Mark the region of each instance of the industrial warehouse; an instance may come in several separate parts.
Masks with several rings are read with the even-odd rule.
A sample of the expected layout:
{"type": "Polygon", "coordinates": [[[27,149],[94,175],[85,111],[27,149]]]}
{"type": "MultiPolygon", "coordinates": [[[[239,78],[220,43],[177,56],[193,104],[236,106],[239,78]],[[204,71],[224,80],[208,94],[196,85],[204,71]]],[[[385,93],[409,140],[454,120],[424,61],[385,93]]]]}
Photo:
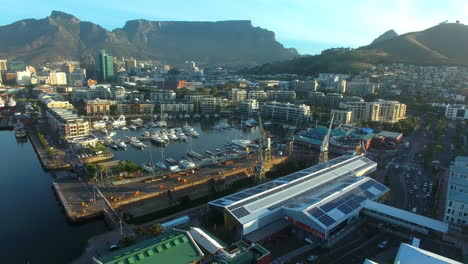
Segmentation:
{"type": "MultiPolygon", "coordinates": [[[[213,201],[209,203],[211,210],[224,215],[224,222],[226,227],[235,231],[244,239],[253,242],[258,242],[275,232],[274,225],[281,229],[281,223],[288,225],[292,224],[302,230],[313,240],[320,242],[331,240],[359,220],[362,213],[372,217],[380,208],[381,204],[373,202],[377,200],[390,190],[387,187],[371,178],[366,176],[375,171],[377,164],[363,156],[342,156],[334,159],[291,174],[272,181],[213,201]]],[[[413,231],[427,233],[427,229],[439,232],[446,232],[447,228],[446,224],[429,218],[404,211],[406,215],[404,220],[400,215],[400,211],[393,213],[392,207],[382,205],[388,214],[378,219],[403,226],[413,231]],[[411,224],[406,219],[412,219],[411,224]]]]}

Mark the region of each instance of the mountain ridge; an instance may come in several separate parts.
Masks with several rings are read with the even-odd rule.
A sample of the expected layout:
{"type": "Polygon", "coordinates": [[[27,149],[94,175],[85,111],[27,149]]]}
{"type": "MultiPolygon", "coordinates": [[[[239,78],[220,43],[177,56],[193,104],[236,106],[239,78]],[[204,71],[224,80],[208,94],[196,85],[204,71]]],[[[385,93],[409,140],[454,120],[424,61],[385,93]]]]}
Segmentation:
{"type": "Polygon", "coordinates": [[[443,23],[422,31],[412,32],[396,36],[372,43],[366,46],[360,47],[356,49],[336,48],[323,51],[321,54],[312,56],[304,56],[299,58],[276,63],[269,63],[240,71],[242,73],[263,74],[286,73],[309,74],[316,74],[320,72],[332,72],[355,73],[378,64],[403,63],[419,65],[428,65],[432,66],[443,65],[453,65],[468,66],[468,51],[466,48],[468,45],[468,26],[457,23],[443,23]]]}
{"type": "Polygon", "coordinates": [[[104,48],[112,55],[116,57],[134,57],[138,59],[151,59],[169,63],[178,63],[188,60],[194,60],[200,63],[225,64],[241,64],[254,65],[274,61],[289,59],[300,56],[295,49],[285,47],[276,40],[274,32],[258,27],[252,26],[251,20],[209,21],[151,21],[143,19],[128,20],[122,28],[116,28],[110,31],[97,24],[87,21],[82,21],[70,14],[59,11],[52,11],[48,17],[41,19],[26,19],[14,22],[0,27],[0,58],[24,60],[29,63],[42,63],[59,59],[80,59],[97,51],[104,48]]]}

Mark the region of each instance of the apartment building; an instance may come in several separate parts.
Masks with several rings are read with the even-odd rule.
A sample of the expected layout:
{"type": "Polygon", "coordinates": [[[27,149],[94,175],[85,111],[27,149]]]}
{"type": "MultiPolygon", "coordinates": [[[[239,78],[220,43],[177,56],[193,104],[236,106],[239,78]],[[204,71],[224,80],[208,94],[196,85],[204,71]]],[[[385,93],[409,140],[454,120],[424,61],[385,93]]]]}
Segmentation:
{"type": "Polygon", "coordinates": [[[468,106],[466,105],[452,105],[448,104],[446,108],[445,115],[446,118],[452,120],[468,120],[468,106]]]}
{"type": "Polygon", "coordinates": [[[97,98],[93,100],[88,100],[86,103],[86,112],[88,115],[97,114],[107,114],[110,112],[110,108],[111,102],[107,100],[102,100],[98,98],[97,98]]]}
{"type": "Polygon", "coordinates": [[[194,104],[188,103],[173,103],[171,104],[162,104],[160,105],[161,109],[164,113],[190,113],[194,112],[194,104]]]}
{"type": "Polygon", "coordinates": [[[468,156],[459,156],[455,158],[455,161],[452,167],[451,165],[449,178],[447,186],[446,205],[444,219],[444,221],[457,224],[464,225],[466,226],[468,223],[468,156]]]}
{"type": "Polygon", "coordinates": [[[365,79],[353,79],[353,81],[350,81],[346,83],[346,90],[347,94],[361,96],[365,96],[371,94],[375,94],[379,87],[379,85],[374,83],[372,83],[365,79]]]}
{"type": "Polygon", "coordinates": [[[229,103],[228,99],[224,98],[212,97],[206,97],[202,99],[200,103],[201,112],[204,113],[215,113],[229,105],[229,103]]]}
{"type": "Polygon", "coordinates": [[[268,99],[268,95],[265,91],[261,90],[253,90],[248,92],[248,99],[255,99],[259,101],[264,101],[268,99]]]}
{"type": "Polygon", "coordinates": [[[247,91],[243,89],[231,89],[228,93],[228,98],[232,103],[232,104],[236,105],[240,102],[245,100],[247,97],[247,91]]]}
{"type": "Polygon", "coordinates": [[[272,101],[274,102],[266,102],[261,105],[261,115],[265,118],[275,119],[280,120],[287,121],[301,119],[308,119],[310,116],[310,107],[304,104],[299,105],[288,103],[283,103],[272,101]]]}
{"type": "Polygon", "coordinates": [[[176,100],[176,93],[172,90],[159,90],[150,93],[150,100],[156,103],[172,102],[176,100]]]}
{"type": "Polygon", "coordinates": [[[296,99],[296,93],[295,91],[285,90],[274,90],[272,91],[267,91],[267,96],[269,101],[270,100],[280,102],[294,102],[296,99]]]}
{"type": "Polygon", "coordinates": [[[352,112],[352,118],[351,122],[354,123],[361,121],[373,121],[378,122],[393,123],[397,122],[405,117],[406,113],[406,105],[398,102],[399,101],[390,101],[381,100],[374,102],[344,102],[340,104],[340,108],[347,110],[352,112]]]}
{"type": "Polygon", "coordinates": [[[239,112],[244,116],[251,116],[258,111],[259,107],[259,103],[257,100],[253,99],[248,99],[239,103],[238,106],[239,112]]]}
{"type": "Polygon", "coordinates": [[[333,109],[331,111],[331,115],[334,117],[333,122],[335,125],[350,124],[352,120],[352,111],[347,110],[333,109]]]}
{"type": "Polygon", "coordinates": [[[290,90],[294,91],[297,93],[306,94],[310,92],[314,92],[318,90],[319,84],[316,80],[294,80],[290,82],[290,90]]]}
{"type": "Polygon", "coordinates": [[[138,101],[133,101],[135,102],[121,102],[116,104],[118,113],[126,115],[152,115],[154,111],[154,104],[152,103],[145,103],[147,102],[142,103],[138,101]]]}
{"type": "Polygon", "coordinates": [[[79,137],[85,137],[89,135],[89,122],[85,119],[81,117],[75,112],[69,109],[61,108],[49,108],[46,112],[48,122],[52,130],[53,130],[66,139],[71,139],[79,137]]]}

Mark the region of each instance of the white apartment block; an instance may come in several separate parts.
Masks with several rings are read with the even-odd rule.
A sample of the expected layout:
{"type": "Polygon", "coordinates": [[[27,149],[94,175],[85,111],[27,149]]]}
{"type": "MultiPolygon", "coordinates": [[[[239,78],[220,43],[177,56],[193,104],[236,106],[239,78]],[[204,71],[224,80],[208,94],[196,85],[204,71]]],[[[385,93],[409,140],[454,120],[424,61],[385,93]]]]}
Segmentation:
{"type": "Polygon", "coordinates": [[[155,102],[155,103],[172,102],[176,100],[176,94],[174,91],[170,90],[158,90],[160,91],[155,91],[150,93],[150,97],[151,101],[155,102]]]}
{"type": "Polygon", "coordinates": [[[19,85],[29,85],[31,82],[31,72],[30,74],[29,70],[25,70],[27,71],[17,71],[16,74],[16,83],[19,85]]]}
{"type": "Polygon", "coordinates": [[[240,102],[238,106],[239,112],[244,116],[252,116],[254,112],[258,111],[259,107],[259,103],[257,100],[253,99],[247,99],[247,100],[240,102]]]}
{"type": "Polygon", "coordinates": [[[51,71],[49,75],[49,79],[50,85],[67,85],[67,76],[65,72],[61,72],[51,71]]]}
{"type": "Polygon", "coordinates": [[[47,116],[48,122],[51,128],[61,135],[67,139],[71,139],[79,137],[84,137],[89,135],[89,122],[71,110],[62,108],[58,108],[54,109],[47,109],[47,116]]]}
{"type": "Polygon", "coordinates": [[[444,221],[456,224],[464,225],[468,224],[468,156],[457,156],[454,163],[450,169],[450,173],[447,187],[446,204],[444,219],[444,221]]]}
{"type": "Polygon", "coordinates": [[[245,100],[247,97],[247,91],[243,89],[231,89],[228,93],[228,99],[235,105],[236,105],[240,102],[245,100]]]}
{"type": "Polygon", "coordinates": [[[266,118],[281,120],[285,121],[303,119],[308,119],[310,116],[310,106],[302,104],[298,105],[289,103],[281,103],[272,101],[274,102],[266,102],[262,104],[261,109],[261,115],[266,118]]]}
{"type": "Polygon", "coordinates": [[[446,118],[452,120],[468,120],[468,106],[466,105],[449,105],[451,104],[447,105],[445,113],[446,118]]]}
{"type": "Polygon", "coordinates": [[[406,112],[406,105],[398,102],[399,101],[390,101],[380,100],[375,102],[344,102],[340,104],[340,108],[353,112],[352,113],[351,123],[355,123],[361,121],[369,121],[389,123],[394,123],[400,120],[405,118],[406,112]]]}
{"type": "Polygon", "coordinates": [[[331,109],[331,115],[334,117],[333,122],[335,125],[350,124],[352,119],[352,111],[346,110],[333,109],[332,111],[331,109]]]}
{"type": "Polygon", "coordinates": [[[172,104],[161,104],[160,106],[162,111],[166,113],[190,113],[194,112],[194,104],[187,104],[179,103],[176,103],[172,104]]]}
{"type": "Polygon", "coordinates": [[[259,101],[262,101],[267,100],[268,96],[268,95],[265,91],[261,90],[259,91],[249,91],[248,94],[248,99],[255,99],[259,101]]]}
{"type": "Polygon", "coordinates": [[[294,80],[290,82],[290,90],[300,93],[305,93],[314,92],[318,90],[319,85],[318,81],[314,80],[304,80],[306,81],[300,80],[294,80]]]}
{"type": "Polygon", "coordinates": [[[216,113],[218,109],[220,109],[228,106],[230,104],[229,103],[228,99],[224,98],[208,97],[206,97],[201,99],[200,106],[202,114],[203,113],[216,113]]]}

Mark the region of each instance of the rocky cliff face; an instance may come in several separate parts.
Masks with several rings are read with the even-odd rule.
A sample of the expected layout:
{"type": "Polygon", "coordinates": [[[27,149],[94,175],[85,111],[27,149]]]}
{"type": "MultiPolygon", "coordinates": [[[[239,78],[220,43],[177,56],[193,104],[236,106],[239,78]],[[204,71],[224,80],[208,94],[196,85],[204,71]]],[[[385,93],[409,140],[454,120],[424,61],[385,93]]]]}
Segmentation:
{"type": "Polygon", "coordinates": [[[29,63],[40,63],[62,59],[78,59],[104,48],[111,54],[115,56],[134,57],[140,59],[154,59],[169,63],[177,63],[187,60],[193,60],[202,63],[242,65],[252,65],[269,62],[290,59],[298,56],[297,50],[284,48],[280,43],[276,41],[274,33],[264,29],[252,26],[250,21],[191,22],[161,22],[142,20],[136,20],[128,21],[124,27],[109,31],[91,22],[84,22],[73,16],[62,12],[53,11],[50,16],[40,20],[30,19],[23,20],[4,26],[0,26],[0,58],[15,59],[23,60],[29,63]]]}

